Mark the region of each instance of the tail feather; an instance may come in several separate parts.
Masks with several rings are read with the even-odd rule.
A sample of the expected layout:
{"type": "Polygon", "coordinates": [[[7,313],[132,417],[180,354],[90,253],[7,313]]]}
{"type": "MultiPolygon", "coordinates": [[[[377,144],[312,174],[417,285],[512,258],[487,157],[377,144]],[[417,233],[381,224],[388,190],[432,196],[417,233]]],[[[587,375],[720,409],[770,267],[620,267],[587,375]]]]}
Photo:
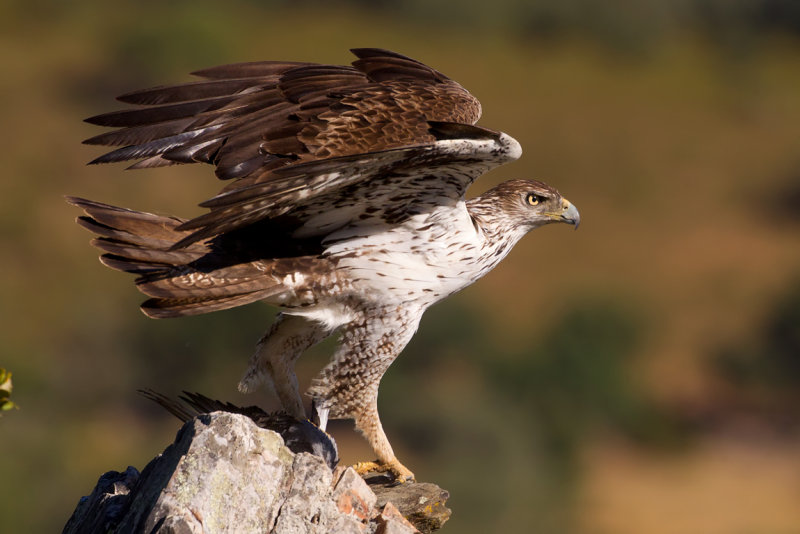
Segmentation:
{"type": "Polygon", "coordinates": [[[137,262],[123,257],[110,254],[102,254],[100,258],[101,263],[112,269],[120,271],[127,272],[134,274],[145,274],[163,271],[165,265],[142,262],[137,262]]]}
{"type": "Polygon", "coordinates": [[[119,256],[138,263],[153,264],[160,264],[165,267],[172,266],[186,265],[202,257],[205,253],[183,250],[166,250],[154,247],[167,243],[166,248],[174,244],[161,240],[157,240],[147,243],[140,239],[135,242],[125,242],[115,239],[101,237],[91,241],[92,245],[113,256],[119,256]]]}
{"type": "MultiPolygon", "coordinates": [[[[272,289],[276,289],[277,283],[273,277],[268,276],[258,267],[263,264],[262,268],[266,269],[268,264],[264,262],[249,262],[241,264],[221,267],[217,269],[201,271],[188,265],[184,267],[157,272],[142,276],[136,281],[138,289],[148,296],[164,298],[227,297],[233,294],[241,294],[266,291],[272,289]]],[[[165,254],[172,254],[168,250],[165,254]]]]}
{"type": "Polygon", "coordinates": [[[264,299],[272,293],[265,290],[265,292],[255,292],[216,298],[182,298],[178,299],[164,298],[152,298],[145,301],[141,306],[142,312],[150,318],[169,318],[198,315],[237,307],[264,299]]]}
{"type": "Polygon", "coordinates": [[[80,216],[75,221],[81,226],[94,233],[100,237],[138,245],[144,245],[153,246],[157,245],[159,241],[166,243],[167,239],[159,239],[151,234],[151,236],[146,238],[124,230],[106,225],[88,216],[80,216]]]}
{"type": "Polygon", "coordinates": [[[160,239],[170,241],[174,240],[176,233],[189,234],[182,232],[177,232],[175,228],[187,220],[174,217],[162,216],[131,210],[77,197],[66,197],[67,202],[84,210],[89,217],[79,217],[78,222],[93,232],[98,225],[104,226],[109,231],[123,232],[133,236],[139,236],[143,239],[160,239]]]}
{"type": "Polygon", "coordinates": [[[79,224],[97,235],[91,243],[102,251],[101,262],[114,269],[139,275],[136,281],[137,288],[150,298],[142,306],[142,311],[150,317],[162,318],[195,315],[235,307],[269,297],[285,290],[279,280],[272,276],[270,260],[236,262],[227,257],[216,255],[207,241],[196,242],[184,248],[174,249],[175,244],[191,232],[177,230],[183,219],[130,210],[75,197],[68,197],[66,201],[83,209],[87,214],[76,219],[79,224]]]}

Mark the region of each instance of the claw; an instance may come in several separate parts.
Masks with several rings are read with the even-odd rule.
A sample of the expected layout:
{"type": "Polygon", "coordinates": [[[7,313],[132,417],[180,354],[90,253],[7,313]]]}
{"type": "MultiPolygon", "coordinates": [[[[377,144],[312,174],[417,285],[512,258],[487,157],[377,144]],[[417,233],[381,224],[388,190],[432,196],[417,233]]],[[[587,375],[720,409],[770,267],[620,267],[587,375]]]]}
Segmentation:
{"type": "Polygon", "coordinates": [[[357,473],[363,477],[370,473],[389,473],[393,475],[397,483],[402,483],[415,482],[415,478],[414,474],[397,460],[393,459],[392,461],[384,463],[377,460],[375,461],[359,462],[353,466],[357,473]]]}

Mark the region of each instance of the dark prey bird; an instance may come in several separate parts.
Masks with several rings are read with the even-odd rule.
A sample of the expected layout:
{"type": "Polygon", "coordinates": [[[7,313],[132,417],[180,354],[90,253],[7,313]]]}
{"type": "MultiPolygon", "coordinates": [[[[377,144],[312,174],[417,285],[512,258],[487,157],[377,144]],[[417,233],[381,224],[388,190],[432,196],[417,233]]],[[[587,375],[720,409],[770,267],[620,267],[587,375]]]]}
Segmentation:
{"type": "Polygon", "coordinates": [[[337,444],[329,435],[307,419],[297,419],[288,414],[280,412],[268,413],[256,406],[240,407],[228,402],[211,399],[201,394],[184,391],[177,401],[151,390],[139,390],[140,394],[158,404],[182,421],[185,422],[199,415],[220,411],[243,415],[250,418],[258,427],[274,431],[281,435],[286,446],[294,453],[306,452],[322,457],[332,470],[337,466],[339,460],[337,444]]]}
{"type": "Polygon", "coordinates": [[[215,165],[217,177],[228,182],[218,195],[200,204],[209,211],[190,220],[139,212],[77,198],[69,200],[87,212],[77,222],[99,236],[92,243],[104,252],[100,260],[109,267],[135,274],[137,288],[149,297],[141,306],[146,315],[158,318],[186,316],[221,310],[261,300],[283,310],[260,343],[238,388],[249,393],[263,383],[274,389],[285,410],[297,419],[306,418],[293,364],[304,350],[336,333],[341,346],[307,391],[319,409],[323,429],[328,418],[352,418],[377,454],[377,461],[358,464],[359,471],[386,470],[401,480],[413,480],[413,473],[398,461],[381,426],[376,405],[381,377],[415,332],[426,308],[467,286],[494,268],[529,230],[557,221],[579,226],[579,213],[555,188],[534,180],[510,180],[471,200],[464,200],[467,187],[482,174],[521,155],[520,144],[509,135],[474,125],[482,112],[479,102],[454,80],[415,60],[381,49],[355,49],[353,66],[268,61],[227,65],[198,71],[199,81],[132,92],[118,98],[136,107],[89,118],[91,124],[116,128],[89,139],[85,143],[118,147],[92,163],[135,160],[134,169],[200,162],[215,165]]]}

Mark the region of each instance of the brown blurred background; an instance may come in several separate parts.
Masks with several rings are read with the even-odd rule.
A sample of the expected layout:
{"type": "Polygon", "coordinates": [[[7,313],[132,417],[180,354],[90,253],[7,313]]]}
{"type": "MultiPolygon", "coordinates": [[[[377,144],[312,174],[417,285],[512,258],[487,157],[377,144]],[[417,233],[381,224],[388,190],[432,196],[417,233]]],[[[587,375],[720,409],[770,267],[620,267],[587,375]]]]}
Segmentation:
{"type": "MultiPolygon", "coordinates": [[[[384,47],[418,58],[458,80],[484,103],[483,125],[513,134],[524,146],[524,157],[479,181],[471,195],[510,177],[540,178],[554,185],[582,210],[582,228],[546,227],[528,236],[499,268],[473,287],[428,311],[417,336],[383,380],[380,405],[387,432],[401,458],[420,477],[451,490],[454,514],[447,532],[630,533],[800,533],[800,4],[794,0],[577,0],[425,2],[205,1],[65,2],[5,0],[0,25],[3,178],[0,182],[1,325],[0,365],[14,372],[16,410],[0,417],[0,531],[56,532],[103,472],[143,466],[172,440],[179,424],[134,393],[144,386],[175,396],[182,388],[241,403],[271,405],[267,396],[242,397],[234,389],[253,347],[275,313],[264,305],[173,321],[149,321],[136,309],[141,299],[130,278],[102,267],[62,195],[73,194],[138,209],[189,216],[219,187],[209,167],[191,166],[124,173],[123,166],[85,167],[100,152],[79,142],[101,131],[81,122],[84,117],[118,108],[113,96],[150,85],[186,81],[191,70],[226,62],[271,59],[348,63],[350,47],[384,47]]],[[[333,426],[346,462],[369,458],[369,450],[347,422],[333,426]]],[[[325,362],[331,343],[302,359],[299,372],[306,383],[325,362]]]]}

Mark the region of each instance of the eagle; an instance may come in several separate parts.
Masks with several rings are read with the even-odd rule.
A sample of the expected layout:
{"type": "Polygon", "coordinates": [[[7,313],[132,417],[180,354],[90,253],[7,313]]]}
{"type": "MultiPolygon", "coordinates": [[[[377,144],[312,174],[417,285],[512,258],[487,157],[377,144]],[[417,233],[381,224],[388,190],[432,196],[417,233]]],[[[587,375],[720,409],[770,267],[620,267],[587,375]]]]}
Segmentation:
{"type": "Polygon", "coordinates": [[[274,391],[286,413],[301,420],[307,417],[294,368],[296,360],[308,348],[335,334],[340,338],[338,348],[307,390],[322,430],[329,419],[353,419],[378,459],[357,464],[358,472],[387,471],[400,482],[413,481],[415,475],[396,458],[379,419],[377,402],[380,379],[414,334],[427,308],[469,285],[493,269],[528,231],[557,221],[578,227],[580,214],[555,188],[536,180],[511,179],[471,199],[464,198],[467,188],[486,171],[521,157],[521,145],[506,133],[475,126],[481,114],[480,102],[458,83],[421,62],[389,50],[362,48],[350,50],[357,58],[348,66],[278,61],[262,61],[224,65],[196,71],[197,81],[130,92],[117,98],[133,107],[85,119],[91,124],[113,128],[83,142],[117,148],[93,160],[91,164],[133,161],[132,169],[195,163],[213,164],[217,178],[228,182],[217,195],[199,204],[207,211],[188,219],[136,211],[76,197],[67,199],[86,213],[76,221],[98,236],[92,241],[106,266],[136,275],[136,287],[149,298],[140,307],[148,317],[167,318],[197,315],[264,300],[281,311],[259,343],[237,388],[250,393],[262,385],[274,391]]]}

